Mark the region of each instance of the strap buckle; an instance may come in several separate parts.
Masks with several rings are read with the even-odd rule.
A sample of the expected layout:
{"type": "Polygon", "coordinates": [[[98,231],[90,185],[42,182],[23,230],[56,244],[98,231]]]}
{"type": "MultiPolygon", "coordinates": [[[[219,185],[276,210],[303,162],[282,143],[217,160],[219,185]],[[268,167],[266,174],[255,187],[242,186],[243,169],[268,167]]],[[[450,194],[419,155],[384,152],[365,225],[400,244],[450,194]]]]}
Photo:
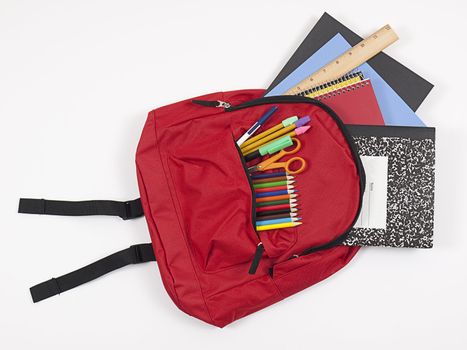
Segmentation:
{"type": "Polygon", "coordinates": [[[132,218],[131,209],[131,201],[127,201],[123,203],[124,205],[124,210],[121,217],[123,220],[127,220],[131,218],[132,218]]]}
{"type": "Polygon", "coordinates": [[[132,257],[133,258],[132,261],[133,264],[141,263],[143,261],[142,256],[142,251],[141,253],[140,245],[134,245],[130,246],[130,248],[133,252],[132,257]]]}

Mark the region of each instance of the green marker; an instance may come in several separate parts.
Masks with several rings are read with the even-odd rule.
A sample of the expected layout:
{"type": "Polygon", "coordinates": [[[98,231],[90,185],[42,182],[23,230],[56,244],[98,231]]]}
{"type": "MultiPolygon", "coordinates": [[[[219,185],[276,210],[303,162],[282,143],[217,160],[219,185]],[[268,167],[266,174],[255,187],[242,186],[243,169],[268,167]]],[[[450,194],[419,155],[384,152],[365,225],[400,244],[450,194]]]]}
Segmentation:
{"type": "Polygon", "coordinates": [[[277,139],[277,140],[270,143],[261,147],[257,150],[256,151],[249,154],[244,157],[246,162],[248,162],[256,158],[263,156],[267,154],[271,155],[283,149],[292,145],[293,143],[292,138],[289,136],[284,136],[284,137],[277,139]]]}

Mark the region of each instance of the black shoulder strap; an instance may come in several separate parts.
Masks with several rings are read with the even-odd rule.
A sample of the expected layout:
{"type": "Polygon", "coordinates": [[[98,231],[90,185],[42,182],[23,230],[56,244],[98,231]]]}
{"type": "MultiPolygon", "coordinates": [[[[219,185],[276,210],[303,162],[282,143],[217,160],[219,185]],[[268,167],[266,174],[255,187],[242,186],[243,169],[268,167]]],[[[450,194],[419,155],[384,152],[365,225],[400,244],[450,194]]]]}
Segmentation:
{"type": "Polygon", "coordinates": [[[140,217],[144,215],[140,199],[122,202],[109,200],[68,201],[63,201],[40,199],[20,198],[18,213],[72,216],[101,215],[118,216],[125,220],[140,217]]]}
{"type": "Polygon", "coordinates": [[[49,280],[36,285],[30,288],[31,295],[34,303],[48,298],[76,287],[99,277],[110,272],[130,264],[135,264],[152,261],[156,260],[151,243],[134,245],[128,248],[115,253],[82,268],[57,278],[53,278],[49,280]]]}

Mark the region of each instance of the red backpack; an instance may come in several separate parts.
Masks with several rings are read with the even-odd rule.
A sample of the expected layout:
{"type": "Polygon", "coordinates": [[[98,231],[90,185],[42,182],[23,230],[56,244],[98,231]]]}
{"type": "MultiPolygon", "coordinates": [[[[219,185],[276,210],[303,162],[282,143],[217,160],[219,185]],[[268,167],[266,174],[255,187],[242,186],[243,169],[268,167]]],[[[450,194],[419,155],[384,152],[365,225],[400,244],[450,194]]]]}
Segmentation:
{"type": "Polygon", "coordinates": [[[68,274],[47,281],[30,288],[34,302],[56,295],[126,265],[156,260],[165,288],[175,304],[183,311],[208,323],[221,327],[294,294],[328,277],[346,265],[359,249],[340,245],[354,224],[360,211],[365,182],[363,167],[352,140],[342,122],[329,107],[318,101],[300,96],[262,97],[264,90],[243,90],[211,94],[161,107],[150,112],[143,130],[136,156],[137,174],[141,199],[126,202],[106,201],[89,201],[73,202],[36,199],[20,199],[19,213],[64,215],[115,215],[125,219],[146,216],[152,243],[135,245],[68,274]],[[309,115],[312,119],[310,131],[301,136],[302,148],[299,155],[308,163],[308,170],[297,175],[303,224],[292,228],[256,232],[255,227],[255,193],[243,158],[235,142],[272,104],[277,105],[280,117],[309,115]]]}

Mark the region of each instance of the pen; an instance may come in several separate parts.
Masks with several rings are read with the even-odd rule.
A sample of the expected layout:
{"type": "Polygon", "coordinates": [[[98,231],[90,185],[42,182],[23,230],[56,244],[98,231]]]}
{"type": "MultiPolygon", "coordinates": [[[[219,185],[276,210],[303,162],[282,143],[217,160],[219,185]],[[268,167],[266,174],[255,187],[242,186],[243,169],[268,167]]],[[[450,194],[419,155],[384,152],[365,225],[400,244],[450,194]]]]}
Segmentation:
{"type": "Polygon", "coordinates": [[[254,125],[237,140],[237,145],[240,146],[255,132],[265,123],[278,108],[277,106],[273,106],[267,111],[266,112],[254,125]]]}

